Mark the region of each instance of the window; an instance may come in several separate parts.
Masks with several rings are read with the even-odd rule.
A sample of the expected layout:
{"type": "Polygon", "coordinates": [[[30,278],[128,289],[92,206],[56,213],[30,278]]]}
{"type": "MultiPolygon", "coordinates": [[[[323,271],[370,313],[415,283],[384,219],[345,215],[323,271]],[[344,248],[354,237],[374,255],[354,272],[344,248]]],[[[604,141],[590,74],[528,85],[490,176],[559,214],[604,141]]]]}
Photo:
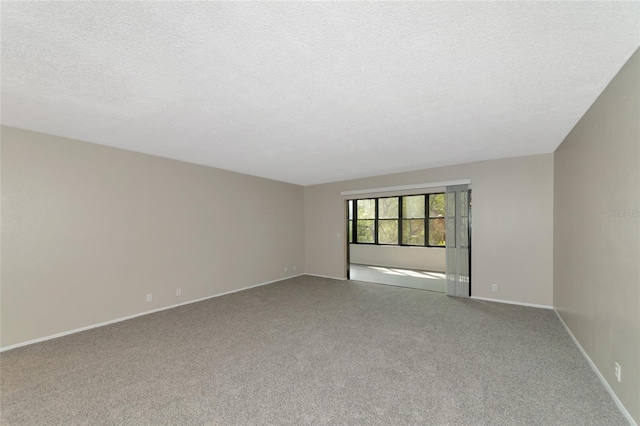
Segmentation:
{"type": "Polygon", "coordinates": [[[445,221],[445,194],[441,193],[439,194],[430,194],[428,198],[428,237],[429,235],[428,245],[432,246],[445,247],[445,236],[446,232],[445,221]]]}
{"type": "Polygon", "coordinates": [[[382,198],[378,199],[378,228],[377,232],[378,238],[378,244],[388,244],[397,245],[399,238],[399,230],[398,226],[399,220],[399,197],[391,197],[387,198],[382,198]]]}
{"type": "Polygon", "coordinates": [[[439,193],[433,194],[389,197],[352,200],[348,201],[349,217],[348,229],[349,235],[349,243],[364,244],[445,247],[445,193],[439,193]]]}
{"type": "Polygon", "coordinates": [[[425,195],[419,195],[417,196],[408,196],[402,197],[403,223],[402,244],[407,245],[414,245],[425,246],[425,195]]]}
{"type": "Polygon", "coordinates": [[[355,241],[359,243],[375,243],[375,230],[376,208],[376,199],[356,200],[356,228],[355,241]]]}

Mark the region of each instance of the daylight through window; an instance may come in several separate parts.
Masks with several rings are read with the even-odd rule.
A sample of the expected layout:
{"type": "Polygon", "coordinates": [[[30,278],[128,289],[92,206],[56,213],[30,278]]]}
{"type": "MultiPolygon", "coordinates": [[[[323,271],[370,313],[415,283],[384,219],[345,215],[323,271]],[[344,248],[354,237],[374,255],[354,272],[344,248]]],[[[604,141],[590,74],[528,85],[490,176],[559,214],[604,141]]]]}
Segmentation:
{"type": "Polygon", "coordinates": [[[349,243],[364,244],[393,245],[435,247],[445,247],[445,193],[440,193],[429,194],[349,200],[348,204],[349,212],[349,243]]]}

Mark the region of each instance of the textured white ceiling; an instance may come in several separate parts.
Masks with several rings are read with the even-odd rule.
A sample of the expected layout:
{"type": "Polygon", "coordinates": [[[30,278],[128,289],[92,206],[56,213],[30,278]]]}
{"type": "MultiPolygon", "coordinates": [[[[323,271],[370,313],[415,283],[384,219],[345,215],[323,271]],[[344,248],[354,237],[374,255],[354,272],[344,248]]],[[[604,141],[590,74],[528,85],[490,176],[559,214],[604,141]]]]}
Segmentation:
{"type": "Polygon", "coordinates": [[[2,2],[2,123],[9,125],[305,185],[487,159],[552,152],[640,44],[640,2],[408,2],[404,3],[326,2],[301,3],[261,2],[2,2]]]}

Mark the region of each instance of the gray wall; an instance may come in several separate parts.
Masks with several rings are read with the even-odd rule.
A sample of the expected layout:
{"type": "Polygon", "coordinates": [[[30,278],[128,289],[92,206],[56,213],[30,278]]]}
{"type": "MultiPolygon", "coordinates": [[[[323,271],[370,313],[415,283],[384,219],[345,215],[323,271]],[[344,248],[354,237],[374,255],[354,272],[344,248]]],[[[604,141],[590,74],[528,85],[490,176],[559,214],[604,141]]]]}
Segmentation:
{"type": "Polygon", "coordinates": [[[473,229],[472,290],[474,296],[551,306],[553,302],[553,154],[531,156],[481,162],[311,186],[304,187],[305,209],[305,273],[342,278],[346,276],[346,246],[344,236],[346,224],[345,202],[340,193],[343,191],[435,182],[471,178],[473,193],[473,229]],[[492,284],[498,284],[498,292],[491,292],[492,284]]]}
{"type": "Polygon", "coordinates": [[[1,343],[2,347],[146,311],[278,279],[302,272],[304,255],[303,230],[303,187],[186,163],[2,126],[2,234],[1,343]],[[146,293],[153,293],[153,302],[146,302],[146,293]],[[176,297],[176,288],[181,288],[182,296],[176,297]]]}
{"type": "Polygon", "coordinates": [[[554,305],[570,329],[637,423],[640,423],[640,221],[639,213],[640,205],[640,55],[637,51],[604,91],[555,152],[554,253],[554,305]],[[618,383],[614,377],[614,361],[622,365],[622,382],[618,383]]]}
{"type": "Polygon", "coordinates": [[[439,272],[445,272],[446,268],[446,250],[443,248],[420,247],[393,246],[358,244],[350,244],[350,262],[365,265],[383,266],[405,268],[439,272]]]}

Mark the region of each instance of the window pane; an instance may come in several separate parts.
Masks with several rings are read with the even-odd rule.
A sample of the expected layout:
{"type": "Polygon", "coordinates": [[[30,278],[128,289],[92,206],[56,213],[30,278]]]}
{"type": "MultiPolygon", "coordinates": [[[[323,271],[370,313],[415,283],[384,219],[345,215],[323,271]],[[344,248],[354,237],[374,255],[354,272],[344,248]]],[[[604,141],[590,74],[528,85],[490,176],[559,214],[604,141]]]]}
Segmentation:
{"type": "Polygon", "coordinates": [[[378,220],[378,244],[398,244],[398,220],[378,220]]]}
{"type": "Polygon", "coordinates": [[[407,219],[402,221],[403,231],[403,236],[402,243],[408,245],[425,245],[425,223],[424,219],[407,219]]]}
{"type": "Polygon", "coordinates": [[[357,219],[375,219],[375,199],[366,199],[362,200],[357,200],[357,219]]]}
{"type": "Polygon", "coordinates": [[[454,218],[455,218],[456,206],[456,200],[455,193],[452,192],[445,195],[446,199],[446,213],[447,217],[454,218]]]}
{"type": "Polygon", "coordinates": [[[469,191],[462,191],[460,194],[460,198],[461,204],[460,209],[461,207],[461,216],[467,216],[470,214],[468,213],[469,207],[469,191]]]}
{"type": "Polygon", "coordinates": [[[349,200],[348,203],[349,217],[348,215],[349,220],[352,220],[353,218],[353,205],[354,201],[353,200],[349,200]]]}
{"type": "Polygon", "coordinates": [[[391,197],[389,198],[380,198],[378,201],[378,213],[380,219],[398,219],[398,197],[391,197]]]}
{"type": "Polygon", "coordinates": [[[462,217],[461,220],[460,239],[461,247],[464,248],[468,248],[469,244],[469,230],[468,225],[469,227],[468,217],[462,217]]]}
{"type": "Polygon", "coordinates": [[[357,220],[357,242],[362,243],[374,243],[374,234],[375,220],[357,220]]]}
{"type": "Polygon", "coordinates": [[[425,218],[425,195],[419,195],[417,196],[408,196],[402,197],[403,209],[403,218],[425,218]]]}
{"type": "Polygon", "coordinates": [[[438,218],[436,219],[429,219],[429,245],[434,246],[445,246],[445,237],[446,233],[445,228],[445,218],[438,218]]]}
{"type": "Polygon", "coordinates": [[[348,229],[348,239],[349,243],[352,243],[353,237],[353,221],[351,220],[349,220],[348,229]]]}
{"type": "Polygon", "coordinates": [[[429,217],[445,217],[445,198],[444,194],[430,194],[429,197],[429,217]]]}

